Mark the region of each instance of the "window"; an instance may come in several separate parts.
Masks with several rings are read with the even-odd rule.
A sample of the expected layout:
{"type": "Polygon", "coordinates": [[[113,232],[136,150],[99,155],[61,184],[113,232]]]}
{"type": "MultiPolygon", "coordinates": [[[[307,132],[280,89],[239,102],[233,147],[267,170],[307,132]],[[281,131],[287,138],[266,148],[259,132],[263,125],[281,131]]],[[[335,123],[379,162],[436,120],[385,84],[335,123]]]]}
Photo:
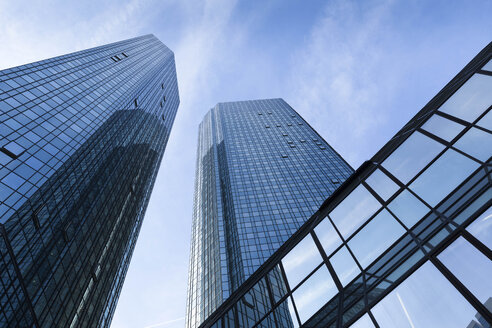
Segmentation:
{"type": "Polygon", "coordinates": [[[388,206],[388,207],[403,224],[408,228],[410,228],[429,212],[429,208],[407,190],[405,188],[388,206]]]}
{"type": "Polygon", "coordinates": [[[18,145],[15,141],[11,141],[11,142],[0,148],[0,151],[7,155],[13,159],[17,159],[25,150],[22,146],[18,145]]]}
{"type": "Polygon", "coordinates": [[[381,206],[379,202],[374,198],[364,186],[360,185],[352,191],[330,214],[330,216],[344,238],[348,238],[350,234],[356,230],[359,226],[372,216],[381,206]]]}
{"type": "Polygon", "coordinates": [[[328,218],[326,218],[318,224],[314,230],[316,235],[318,238],[326,254],[329,256],[342,242],[338,234],[331,223],[328,218]]]}
{"type": "Polygon", "coordinates": [[[447,141],[450,141],[456,137],[464,128],[464,126],[455,122],[445,118],[439,115],[433,115],[421,128],[447,141]]]}
{"type": "Polygon", "coordinates": [[[434,158],[444,149],[445,146],[429,138],[418,132],[415,132],[396,149],[381,165],[385,168],[401,181],[406,184],[410,180],[434,158]]]}
{"type": "Polygon", "coordinates": [[[492,249],[492,207],[489,207],[486,211],[470,224],[466,229],[472,234],[486,246],[492,249]]]}
{"type": "Polygon", "coordinates": [[[405,229],[401,226],[387,210],[384,209],[377,215],[352,238],[348,243],[348,245],[363,268],[367,267],[371,263],[390,246],[401,236],[405,233],[405,229]]]}
{"type": "Polygon", "coordinates": [[[343,246],[340,250],[335,253],[330,259],[330,263],[331,263],[339,279],[343,286],[347,285],[351,280],[357,276],[360,271],[355,262],[353,258],[345,246],[343,246]]]}
{"type": "Polygon", "coordinates": [[[459,149],[468,154],[484,162],[490,158],[492,154],[492,135],[476,128],[473,127],[468,131],[456,142],[454,146],[459,149]]]}
{"type": "Polygon", "coordinates": [[[306,281],[296,290],[293,293],[294,302],[295,302],[298,313],[302,324],[307,320],[327,302],[334,296],[336,295],[338,291],[327,268],[323,265],[306,281]]]}
{"type": "Polygon", "coordinates": [[[370,187],[385,201],[389,199],[399,188],[399,186],[385,174],[380,170],[376,169],[366,180],[370,187]]]}
{"type": "Polygon", "coordinates": [[[381,328],[387,328],[399,327],[403,328],[422,327],[436,327],[459,328],[466,327],[474,317],[476,311],[438,270],[429,262],[427,262],[407,279],[402,282],[399,286],[373,307],[372,312],[378,323],[381,328]]]}
{"type": "Polygon", "coordinates": [[[291,289],[292,289],[319,265],[322,261],[321,256],[311,236],[308,235],[300,242],[282,259],[282,263],[291,289]]]}
{"type": "Polygon", "coordinates": [[[492,73],[492,59],[488,61],[488,63],[483,66],[482,69],[483,70],[491,71],[492,73]]]}
{"type": "Polygon", "coordinates": [[[435,206],[473,172],[479,165],[479,164],[451,149],[449,149],[435,162],[420,175],[410,186],[413,191],[432,206],[435,206]]]}
{"type": "Polygon", "coordinates": [[[492,272],[492,262],[482,253],[462,237],[459,237],[438,256],[438,257],[449,270],[474,294],[481,303],[485,303],[492,295],[492,281],[489,276],[492,272]]]}
{"type": "Polygon", "coordinates": [[[452,115],[470,122],[472,122],[492,104],[492,83],[492,77],[490,76],[479,74],[474,74],[468,81],[439,108],[439,111],[452,115]]]}

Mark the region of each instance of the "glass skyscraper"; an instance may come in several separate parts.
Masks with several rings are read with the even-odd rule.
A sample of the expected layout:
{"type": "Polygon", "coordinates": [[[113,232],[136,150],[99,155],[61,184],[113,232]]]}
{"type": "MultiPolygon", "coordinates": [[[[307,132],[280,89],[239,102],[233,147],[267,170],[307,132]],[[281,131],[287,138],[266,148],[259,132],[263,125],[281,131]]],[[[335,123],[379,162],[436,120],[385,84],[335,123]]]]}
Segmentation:
{"type": "MultiPolygon", "coordinates": [[[[200,326],[217,328],[234,327],[284,327],[278,321],[278,314],[288,309],[294,327],[329,327],[382,328],[405,327],[488,328],[492,322],[492,118],[492,43],[490,43],[374,156],[354,172],[290,238],[233,292],[200,326]],[[248,304],[248,322],[244,321],[244,304],[248,304]],[[261,289],[267,291],[267,295],[256,293],[261,289]]],[[[200,254],[202,261],[197,267],[203,271],[209,258],[200,254]]]]}
{"type": "Polygon", "coordinates": [[[109,326],[142,222],[143,217],[179,103],[174,54],[153,35],[148,35],[0,71],[0,327],[100,327],[109,326]]]}
{"type": "MultiPolygon", "coordinates": [[[[186,327],[197,327],[215,310],[291,236],[296,232],[331,193],[353,173],[352,168],[282,99],[261,100],[220,103],[208,112],[199,127],[199,134],[196,175],[186,323],[186,327]]],[[[277,321],[288,327],[291,321],[287,307],[277,310],[277,321]]],[[[258,286],[255,293],[264,302],[268,301],[266,286],[258,286]]],[[[253,314],[249,309],[253,306],[246,300],[242,303],[244,319],[253,314]]],[[[273,284],[280,279],[279,272],[273,272],[271,279],[273,284]]]]}

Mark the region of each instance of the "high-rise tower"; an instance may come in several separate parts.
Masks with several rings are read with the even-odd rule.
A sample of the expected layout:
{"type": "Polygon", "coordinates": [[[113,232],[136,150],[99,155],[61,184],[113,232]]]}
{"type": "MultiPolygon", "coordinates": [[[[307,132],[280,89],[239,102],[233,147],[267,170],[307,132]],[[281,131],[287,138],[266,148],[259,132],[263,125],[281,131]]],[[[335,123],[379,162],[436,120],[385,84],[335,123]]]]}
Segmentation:
{"type": "Polygon", "coordinates": [[[492,43],[490,43],[383,147],[369,160],[365,162],[334,192],[323,203],[301,227],[210,315],[205,320],[199,328],[260,327],[351,327],[363,328],[424,327],[487,328],[492,322],[492,282],[489,278],[492,270],[492,43]],[[292,319],[288,325],[278,320],[286,317],[292,319]]]}
{"type": "Polygon", "coordinates": [[[0,300],[0,327],[92,327],[109,326],[140,228],[145,211],[179,103],[174,54],[154,36],[148,35],[0,71],[0,300]]]}
{"type": "MultiPolygon", "coordinates": [[[[196,327],[234,291],[309,218],[338,186],[353,173],[352,168],[282,99],[262,100],[220,103],[206,115],[199,128],[198,156],[197,160],[187,310],[187,327],[196,327]]],[[[266,297],[266,291],[259,288],[258,293],[266,297]]]]}

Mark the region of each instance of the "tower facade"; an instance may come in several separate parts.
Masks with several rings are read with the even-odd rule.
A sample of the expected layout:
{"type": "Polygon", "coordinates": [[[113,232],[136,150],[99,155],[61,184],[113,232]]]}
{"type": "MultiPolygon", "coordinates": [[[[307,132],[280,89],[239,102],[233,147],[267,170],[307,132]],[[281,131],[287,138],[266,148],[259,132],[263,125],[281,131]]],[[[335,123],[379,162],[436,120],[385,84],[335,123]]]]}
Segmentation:
{"type": "MultiPolygon", "coordinates": [[[[220,103],[208,112],[200,125],[198,146],[188,292],[186,327],[197,327],[308,219],[340,184],[353,173],[352,168],[282,99],[262,100],[220,103]]],[[[287,311],[280,311],[277,319],[287,328],[290,317],[287,311]]],[[[260,286],[255,293],[267,297],[267,291],[260,286]]],[[[243,314],[248,317],[248,304],[245,300],[243,314]]]]}
{"type": "Polygon", "coordinates": [[[179,103],[174,57],[173,52],[152,35],[148,35],[0,71],[0,283],[0,327],[84,327],[109,326],[142,222],[145,211],[179,103]]]}
{"type": "Polygon", "coordinates": [[[201,324],[200,328],[255,327],[286,327],[278,322],[279,313],[286,317],[286,308],[292,320],[290,327],[355,327],[359,328],[426,327],[487,328],[492,322],[492,282],[489,278],[492,266],[492,42],[467,65],[383,147],[369,160],[363,163],[321,206],[306,222],[201,324]],[[257,290],[267,290],[266,297],[257,290]],[[245,305],[248,316],[244,321],[245,305]]]}

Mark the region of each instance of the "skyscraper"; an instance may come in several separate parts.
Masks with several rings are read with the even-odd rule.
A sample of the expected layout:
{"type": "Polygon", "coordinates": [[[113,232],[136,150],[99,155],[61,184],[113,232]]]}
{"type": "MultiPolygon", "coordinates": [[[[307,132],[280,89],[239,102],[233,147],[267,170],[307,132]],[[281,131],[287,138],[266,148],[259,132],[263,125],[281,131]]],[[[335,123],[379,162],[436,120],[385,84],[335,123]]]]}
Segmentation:
{"type": "Polygon", "coordinates": [[[0,71],[0,235],[0,327],[92,327],[109,326],[128,266],[179,103],[174,54],[154,36],[148,35],[0,71]]]}
{"type": "Polygon", "coordinates": [[[257,327],[283,327],[276,323],[277,313],[288,309],[294,327],[355,327],[360,328],[391,327],[489,327],[492,322],[491,304],[492,284],[490,277],[492,270],[492,44],[490,43],[377,153],[354,172],[290,238],[201,324],[200,328],[257,327]],[[244,324],[244,303],[248,305],[248,322],[244,324]],[[269,297],[256,293],[260,289],[267,290],[269,297]]]}
{"type": "MultiPolygon", "coordinates": [[[[262,100],[220,103],[208,112],[200,125],[197,160],[187,306],[187,327],[196,327],[226,299],[316,211],[322,203],[354,170],[282,99],[262,100]]],[[[267,298],[266,290],[259,286],[257,294],[267,298]]],[[[285,311],[278,314],[282,323],[285,318],[285,311]]],[[[247,300],[244,311],[249,311],[247,300]]]]}

